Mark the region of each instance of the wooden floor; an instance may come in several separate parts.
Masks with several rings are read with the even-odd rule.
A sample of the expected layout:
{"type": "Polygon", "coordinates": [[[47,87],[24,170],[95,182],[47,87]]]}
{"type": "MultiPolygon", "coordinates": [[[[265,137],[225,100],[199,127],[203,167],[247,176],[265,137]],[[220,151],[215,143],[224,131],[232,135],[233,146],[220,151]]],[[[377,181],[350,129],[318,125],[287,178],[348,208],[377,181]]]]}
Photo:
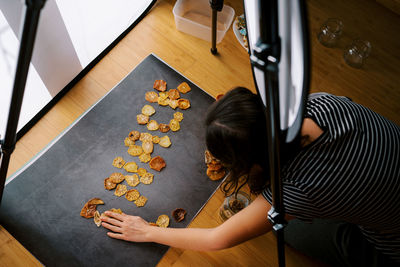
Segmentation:
{"type": "MultiPolygon", "coordinates": [[[[10,163],[9,174],[13,173],[21,167],[65,129],[86,110],[108,92],[150,53],[155,53],[170,65],[213,96],[225,92],[235,86],[245,86],[255,91],[247,52],[237,42],[231,28],[227,33],[224,39],[218,46],[219,55],[215,56],[210,53],[210,43],[201,40],[176,30],[172,10],[175,0],[160,0],[145,18],[53,108],[18,142],[10,163]]],[[[399,88],[400,74],[400,38],[400,17],[371,0],[333,0],[329,1],[317,0],[308,0],[310,23],[310,36],[312,51],[312,73],[311,92],[323,91],[339,95],[345,95],[400,124],[400,92],[399,88]],[[354,69],[345,64],[342,57],[344,47],[357,37],[368,39],[372,45],[372,53],[363,69],[354,69]],[[323,21],[331,17],[340,17],[344,24],[344,34],[337,48],[325,48],[316,40],[316,32],[323,21]]],[[[233,248],[216,252],[197,252],[171,248],[160,262],[159,266],[277,266],[277,261],[274,236],[270,233],[233,248]]],[[[4,228],[0,227],[0,266],[37,266],[41,264],[13,238],[4,228]]],[[[221,192],[217,192],[189,227],[212,227],[219,224],[218,210],[224,198],[221,192]]],[[[320,266],[322,265],[288,248],[286,252],[287,266],[320,266]]],[[[238,15],[243,14],[242,0],[231,0],[224,3],[233,7],[238,15]]]]}

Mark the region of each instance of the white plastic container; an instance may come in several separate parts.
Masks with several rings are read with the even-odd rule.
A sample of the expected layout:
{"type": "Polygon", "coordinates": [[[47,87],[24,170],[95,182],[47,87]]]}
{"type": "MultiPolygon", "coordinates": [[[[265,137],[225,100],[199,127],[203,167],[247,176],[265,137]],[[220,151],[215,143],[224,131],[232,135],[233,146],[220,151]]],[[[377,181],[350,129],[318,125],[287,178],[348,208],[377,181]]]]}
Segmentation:
{"type": "MultiPolygon", "coordinates": [[[[202,39],[211,42],[212,13],[212,10],[208,0],[177,0],[173,9],[173,13],[175,18],[175,23],[178,30],[202,39]]],[[[217,13],[217,31],[216,42],[220,43],[228,30],[233,20],[235,13],[234,9],[230,6],[224,5],[222,11],[217,13]]]]}

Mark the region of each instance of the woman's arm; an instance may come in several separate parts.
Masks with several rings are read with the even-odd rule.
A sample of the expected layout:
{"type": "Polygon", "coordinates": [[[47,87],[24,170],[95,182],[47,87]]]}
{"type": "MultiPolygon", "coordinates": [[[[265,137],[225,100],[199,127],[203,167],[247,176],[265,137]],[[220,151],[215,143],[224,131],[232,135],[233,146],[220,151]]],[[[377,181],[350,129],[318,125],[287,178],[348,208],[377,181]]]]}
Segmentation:
{"type": "Polygon", "coordinates": [[[217,250],[231,247],[263,234],[269,232],[272,226],[267,218],[267,214],[271,206],[264,198],[260,194],[250,205],[236,214],[219,226],[215,228],[164,228],[151,226],[140,217],[114,213],[110,212],[105,212],[109,217],[102,216],[102,226],[112,231],[108,233],[109,237],[136,242],[154,242],[167,245],[173,247],[195,250],[217,250]]]}

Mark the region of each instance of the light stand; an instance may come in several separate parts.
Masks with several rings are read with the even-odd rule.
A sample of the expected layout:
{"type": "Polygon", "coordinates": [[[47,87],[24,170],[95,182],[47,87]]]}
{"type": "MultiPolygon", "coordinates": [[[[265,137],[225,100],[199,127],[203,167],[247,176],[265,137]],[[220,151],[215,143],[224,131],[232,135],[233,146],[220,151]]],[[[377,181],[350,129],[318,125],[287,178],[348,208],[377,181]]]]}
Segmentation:
{"type": "Polygon", "coordinates": [[[293,142],[300,133],[300,129],[302,124],[305,105],[309,88],[309,54],[308,31],[305,2],[301,0],[244,0],[246,24],[250,58],[257,91],[264,103],[265,107],[267,130],[269,163],[272,197],[272,205],[267,217],[271,222],[277,238],[278,262],[280,266],[285,266],[284,235],[284,228],[286,224],[284,217],[285,212],[284,208],[281,175],[281,158],[284,156],[281,149],[293,142]],[[293,72],[292,65],[295,69],[293,72]]]}
{"type": "Polygon", "coordinates": [[[216,54],[218,53],[216,46],[216,42],[217,24],[217,12],[219,12],[222,10],[224,1],[222,0],[210,0],[209,2],[212,9],[212,29],[211,33],[212,37],[212,42],[211,53],[215,55],[216,54]]]}
{"type": "Polygon", "coordinates": [[[25,0],[26,7],[25,16],[20,44],[13,89],[11,101],[4,140],[0,140],[0,154],[1,158],[0,163],[0,205],[4,188],[10,159],[11,155],[15,148],[16,142],[16,134],[23,98],[30,63],[40,15],[40,13],[45,4],[46,0],[25,0]]]}

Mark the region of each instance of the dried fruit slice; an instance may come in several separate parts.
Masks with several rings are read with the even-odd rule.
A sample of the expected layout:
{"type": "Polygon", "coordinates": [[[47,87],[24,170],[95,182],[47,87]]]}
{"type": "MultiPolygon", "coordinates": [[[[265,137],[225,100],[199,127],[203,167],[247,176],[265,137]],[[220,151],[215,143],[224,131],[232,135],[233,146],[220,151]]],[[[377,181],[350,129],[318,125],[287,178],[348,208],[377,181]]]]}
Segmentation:
{"type": "Polygon", "coordinates": [[[148,199],[145,196],[141,195],[138,199],[133,202],[135,203],[137,207],[142,207],[146,204],[148,199]]]}
{"type": "Polygon", "coordinates": [[[115,213],[122,214],[123,213],[121,209],[120,208],[116,209],[117,208],[113,208],[108,211],[110,211],[115,213]]]}
{"type": "Polygon", "coordinates": [[[116,189],[114,193],[114,195],[118,196],[119,197],[123,195],[127,192],[127,188],[126,185],[122,184],[118,184],[116,189]]]}
{"type": "Polygon", "coordinates": [[[140,134],[140,138],[139,140],[143,142],[146,141],[152,141],[152,135],[149,133],[142,133],[140,134]]]}
{"type": "Polygon", "coordinates": [[[152,137],[152,141],[154,144],[158,144],[160,141],[160,137],[156,136],[154,136],[152,137]]]}
{"type": "Polygon", "coordinates": [[[155,223],[151,222],[149,222],[149,225],[152,226],[157,226],[157,227],[159,226],[155,223]]]}
{"type": "Polygon", "coordinates": [[[140,183],[138,175],[134,174],[132,175],[125,175],[125,179],[129,186],[135,187],[136,186],[140,183]]]}
{"type": "Polygon", "coordinates": [[[224,95],[225,94],[218,94],[216,97],[216,99],[217,101],[221,99],[224,95]]]}
{"type": "Polygon", "coordinates": [[[167,98],[165,99],[161,99],[159,96],[158,103],[159,105],[164,106],[168,106],[169,105],[169,101],[171,101],[167,98]]]}
{"type": "Polygon", "coordinates": [[[112,182],[110,178],[106,178],[104,181],[104,186],[106,190],[111,190],[115,188],[117,184],[112,182]]]}
{"type": "Polygon", "coordinates": [[[183,116],[184,117],[182,112],[175,112],[173,115],[174,119],[175,119],[179,122],[181,122],[183,120],[183,116]]]}
{"type": "Polygon", "coordinates": [[[159,156],[157,156],[152,159],[151,158],[150,164],[149,162],[150,168],[151,168],[155,170],[160,172],[166,165],[166,164],[163,158],[159,156]]]}
{"type": "Polygon", "coordinates": [[[209,150],[205,150],[205,163],[207,164],[211,163],[211,162],[213,158],[213,156],[212,156],[210,151],[209,150]]]}
{"type": "Polygon", "coordinates": [[[143,168],[139,168],[138,171],[138,175],[141,176],[143,176],[146,172],[147,174],[147,170],[143,168]]]}
{"type": "Polygon", "coordinates": [[[140,178],[140,182],[147,185],[152,183],[153,181],[153,179],[154,175],[148,172],[147,172],[140,178]]]}
{"type": "Polygon", "coordinates": [[[169,222],[170,220],[168,216],[163,214],[164,215],[160,215],[157,220],[156,223],[159,227],[163,227],[165,228],[169,226],[169,222]]]}
{"type": "Polygon", "coordinates": [[[168,92],[168,96],[171,100],[175,100],[180,98],[180,94],[178,90],[176,89],[170,89],[168,92]]]}
{"type": "Polygon", "coordinates": [[[138,156],[142,154],[143,152],[143,151],[142,147],[137,145],[132,145],[134,146],[130,146],[127,152],[129,155],[134,156],[138,156]]]}
{"type": "Polygon", "coordinates": [[[150,120],[148,124],[147,125],[147,129],[151,131],[155,131],[159,129],[159,125],[157,121],[154,120],[150,120]]]}
{"type": "Polygon", "coordinates": [[[168,148],[171,144],[170,138],[168,136],[164,136],[161,138],[160,139],[159,145],[165,148],[168,148]]]}
{"type": "Polygon", "coordinates": [[[190,101],[187,99],[182,99],[182,98],[178,100],[178,107],[183,110],[190,108],[190,101]]]}
{"type": "Polygon", "coordinates": [[[142,110],[142,114],[144,115],[151,116],[156,112],[154,108],[150,105],[146,105],[144,106],[143,106],[142,110]]]}
{"type": "Polygon", "coordinates": [[[131,139],[133,141],[134,141],[138,140],[140,136],[140,132],[135,130],[136,131],[131,131],[128,136],[130,140],[131,139]]]}
{"type": "Polygon", "coordinates": [[[168,124],[160,123],[159,128],[160,132],[165,133],[169,131],[170,129],[169,125],[168,124]]]}
{"type": "Polygon", "coordinates": [[[154,85],[153,83],[153,88],[156,89],[156,90],[161,92],[166,91],[167,85],[166,81],[162,80],[155,80],[154,85]]]}
{"type": "Polygon", "coordinates": [[[181,208],[179,208],[175,209],[172,213],[172,216],[176,222],[180,222],[180,221],[184,220],[186,214],[186,210],[185,210],[181,208]]]}
{"type": "Polygon", "coordinates": [[[140,195],[139,191],[135,189],[130,189],[132,190],[127,191],[125,196],[127,200],[132,201],[134,201],[138,199],[140,195]]]}
{"type": "Polygon", "coordinates": [[[212,180],[218,180],[224,177],[226,173],[225,169],[221,168],[223,169],[217,170],[219,171],[215,171],[208,169],[207,170],[207,176],[212,180]]]}
{"type": "Polygon", "coordinates": [[[94,222],[97,226],[98,227],[102,226],[101,225],[100,215],[99,211],[96,210],[94,214],[94,222]]]}
{"type": "Polygon", "coordinates": [[[191,91],[191,90],[190,86],[185,82],[182,82],[179,86],[178,84],[177,90],[178,88],[179,92],[183,93],[187,93],[187,92],[191,91]]]}
{"type": "Polygon", "coordinates": [[[138,167],[136,163],[134,162],[129,162],[124,165],[124,169],[128,172],[137,172],[138,167]]]}
{"type": "Polygon", "coordinates": [[[151,159],[151,158],[150,154],[144,153],[139,156],[139,160],[144,163],[146,163],[150,161],[151,159]]]}
{"type": "Polygon", "coordinates": [[[172,100],[170,99],[168,103],[169,105],[172,109],[176,109],[178,106],[178,100],[172,100]]]}
{"type": "Polygon", "coordinates": [[[171,119],[169,125],[171,130],[174,131],[178,131],[180,129],[180,125],[179,121],[178,121],[175,119],[171,119]]]}
{"type": "Polygon", "coordinates": [[[216,161],[217,160],[212,160],[211,162],[207,164],[208,169],[211,171],[216,171],[220,170],[223,166],[221,163],[216,161]]]}
{"type": "Polygon", "coordinates": [[[117,173],[112,173],[109,177],[111,182],[117,184],[122,182],[125,178],[123,174],[121,173],[119,173],[115,172],[117,173]]]}
{"type": "Polygon", "coordinates": [[[135,145],[135,141],[132,140],[128,137],[127,136],[124,140],[124,145],[130,147],[128,146],[132,146],[135,145]]]}
{"type": "Polygon", "coordinates": [[[137,116],[137,120],[138,124],[143,125],[147,124],[149,120],[149,116],[141,114],[138,114],[137,116]]]}
{"type": "Polygon", "coordinates": [[[94,198],[85,203],[85,204],[81,210],[80,214],[81,216],[86,218],[90,218],[94,217],[96,210],[98,204],[104,204],[104,203],[101,199],[97,198],[94,198]]]}
{"type": "Polygon", "coordinates": [[[152,141],[145,141],[143,142],[142,143],[142,148],[144,152],[144,153],[151,154],[153,151],[154,146],[152,141]]]}
{"type": "Polygon", "coordinates": [[[125,162],[125,160],[121,157],[116,157],[113,161],[112,165],[115,167],[120,168],[122,168],[124,166],[125,162]]]}
{"type": "Polygon", "coordinates": [[[150,92],[146,92],[145,97],[146,100],[152,103],[157,102],[158,98],[158,94],[157,93],[153,91],[148,91],[150,92]]]}
{"type": "Polygon", "coordinates": [[[159,95],[159,99],[164,100],[168,98],[168,93],[166,92],[160,92],[159,95]]]}

